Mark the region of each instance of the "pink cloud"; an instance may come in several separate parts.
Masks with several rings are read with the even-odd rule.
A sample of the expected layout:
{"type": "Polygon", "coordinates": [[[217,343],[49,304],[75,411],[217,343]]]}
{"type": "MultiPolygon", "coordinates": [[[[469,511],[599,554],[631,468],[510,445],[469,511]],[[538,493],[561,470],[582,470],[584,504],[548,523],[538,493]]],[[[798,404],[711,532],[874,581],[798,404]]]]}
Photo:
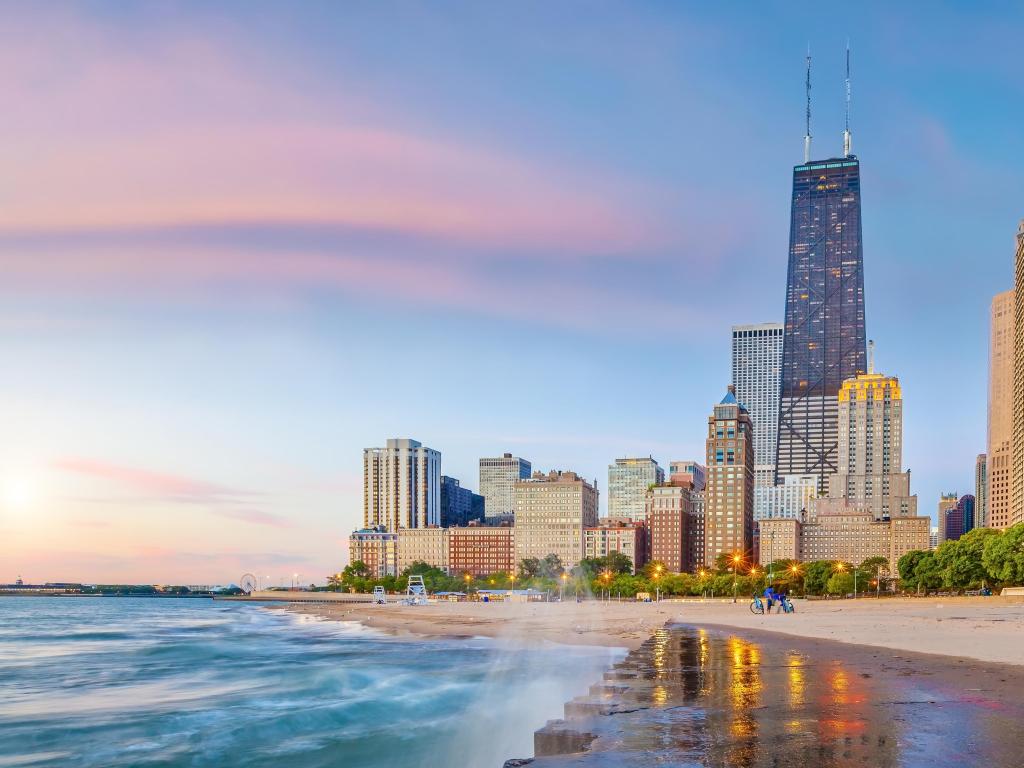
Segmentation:
{"type": "Polygon", "coordinates": [[[309,83],[309,90],[294,87],[307,73],[280,73],[280,65],[236,43],[168,30],[161,36],[149,31],[134,47],[103,26],[72,15],[60,14],[31,23],[11,24],[0,37],[0,84],[9,116],[0,153],[8,194],[0,193],[0,232],[11,233],[249,223],[325,224],[383,229],[483,245],[604,253],[663,245],[667,235],[642,203],[647,192],[617,175],[474,143],[454,134],[418,130],[411,118],[365,100],[348,83],[309,83]],[[52,56],[52,46],[59,45],[64,55],[52,56]]]}
{"type": "MultiPolygon", "coordinates": [[[[209,514],[253,524],[281,528],[294,528],[294,523],[286,518],[245,504],[258,494],[179,475],[153,471],[109,463],[81,457],[66,457],[54,461],[52,466],[61,471],[84,475],[110,483],[118,489],[167,502],[195,504],[205,506],[209,514]]],[[[93,523],[82,521],[80,525],[89,525],[93,523]]]]}

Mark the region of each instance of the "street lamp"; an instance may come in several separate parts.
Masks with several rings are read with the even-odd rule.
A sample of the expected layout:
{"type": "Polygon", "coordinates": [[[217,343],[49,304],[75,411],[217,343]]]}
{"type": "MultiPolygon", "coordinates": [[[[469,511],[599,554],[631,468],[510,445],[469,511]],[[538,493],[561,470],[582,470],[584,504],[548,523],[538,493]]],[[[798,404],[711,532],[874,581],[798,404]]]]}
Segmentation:
{"type": "Polygon", "coordinates": [[[703,581],[707,574],[707,572],[703,569],[698,570],[698,576],[700,580],[701,587],[702,593],[702,598],[704,598],[706,594],[706,590],[705,590],[703,581]]]}
{"type": "Polygon", "coordinates": [[[606,593],[606,601],[610,601],[610,591],[609,586],[610,584],[611,574],[610,570],[606,569],[606,570],[602,572],[602,579],[604,582],[606,593]]]}
{"type": "Polygon", "coordinates": [[[561,578],[560,593],[560,603],[564,598],[564,590],[565,584],[568,578],[568,574],[563,571],[560,577],[561,578]]]}
{"type": "Polygon", "coordinates": [[[658,579],[660,578],[662,567],[660,564],[655,566],[653,578],[654,578],[656,585],[656,602],[660,602],[660,586],[658,583],[658,579]]]}
{"type": "Polygon", "coordinates": [[[469,591],[470,587],[471,575],[467,571],[464,575],[464,579],[466,586],[467,598],[469,591]]]}
{"type": "Polygon", "coordinates": [[[737,568],[742,559],[739,553],[735,553],[732,557],[733,573],[734,578],[733,583],[733,602],[737,603],[737,568]]]}
{"type": "MultiPolygon", "coordinates": [[[[790,567],[790,571],[794,576],[798,576],[801,572],[799,567],[795,564],[790,567]]],[[[804,576],[803,585],[803,594],[806,599],[806,576],[804,576]]]]}

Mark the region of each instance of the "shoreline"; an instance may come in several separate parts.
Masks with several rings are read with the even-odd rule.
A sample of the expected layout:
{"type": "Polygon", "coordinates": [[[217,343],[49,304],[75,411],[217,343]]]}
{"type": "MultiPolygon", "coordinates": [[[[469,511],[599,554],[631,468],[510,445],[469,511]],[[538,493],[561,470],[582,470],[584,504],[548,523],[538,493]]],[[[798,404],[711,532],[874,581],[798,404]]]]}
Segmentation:
{"type": "Polygon", "coordinates": [[[481,637],[504,638],[523,643],[546,641],[570,645],[598,645],[636,650],[666,623],[767,634],[799,640],[833,641],[848,645],[1015,666],[1024,665],[1024,653],[1018,643],[1024,632],[1024,599],[994,597],[898,598],[825,601],[795,601],[796,614],[762,616],[749,613],[748,601],[673,601],[643,604],[592,601],[581,603],[438,603],[419,606],[354,604],[286,604],[272,608],[331,620],[354,621],[402,638],[435,637],[462,638],[481,637]]]}

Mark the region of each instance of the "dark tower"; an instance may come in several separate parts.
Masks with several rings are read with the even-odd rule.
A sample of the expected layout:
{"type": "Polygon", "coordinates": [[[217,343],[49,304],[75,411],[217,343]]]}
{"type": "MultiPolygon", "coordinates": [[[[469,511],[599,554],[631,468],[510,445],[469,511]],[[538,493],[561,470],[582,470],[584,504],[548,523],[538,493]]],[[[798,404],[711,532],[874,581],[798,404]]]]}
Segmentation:
{"type": "MultiPolygon", "coordinates": [[[[842,157],[805,163],[794,167],[779,418],[776,479],[789,474],[818,475],[819,494],[827,493],[829,476],[837,471],[838,445],[838,392],[844,380],[866,372],[866,347],[861,216],[860,164],[855,154],[842,157]]],[[[844,134],[845,151],[850,148],[849,128],[844,134]]]]}

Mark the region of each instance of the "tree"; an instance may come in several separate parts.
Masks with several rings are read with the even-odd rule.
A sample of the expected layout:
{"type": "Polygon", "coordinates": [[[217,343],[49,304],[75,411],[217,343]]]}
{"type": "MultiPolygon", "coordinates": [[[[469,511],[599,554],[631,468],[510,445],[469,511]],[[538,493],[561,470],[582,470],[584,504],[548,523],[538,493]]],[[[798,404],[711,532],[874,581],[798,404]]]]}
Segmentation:
{"type": "Polygon", "coordinates": [[[859,567],[859,571],[871,577],[875,580],[876,592],[881,592],[883,581],[889,570],[889,559],[883,556],[873,556],[865,559],[859,567]]]}
{"type": "Polygon", "coordinates": [[[558,578],[564,570],[559,556],[555,554],[548,554],[539,564],[539,575],[549,579],[558,578]]]}
{"type": "Polygon", "coordinates": [[[539,559],[535,558],[525,558],[520,561],[517,577],[521,579],[528,579],[540,575],[541,569],[541,563],[539,559]]]}
{"type": "Polygon", "coordinates": [[[732,575],[734,566],[738,575],[745,563],[742,553],[720,552],[715,559],[715,571],[720,574],[728,573],[732,575]],[[739,562],[734,561],[738,556],[739,562]]]}
{"type": "Polygon", "coordinates": [[[995,580],[1004,584],[1019,584],[1024,583],[1024,522],[1007,529],[1001,534],[987,539],[984,546],[983,557],[983,564],[988,574],[995,580]]]}
{"type": "Polygon", "coordinates": [[[630,557],[617,551],[613,551],[603,558],[605,562],[605,567],[614,573],[631,574],[633,570],[633,563],[630,557]]]}
{"type": "Polygon", "coordinates": [[[942,574],[944,586],[956,588],[966,588],[980,585],[989,577],[983,559],[986,542],[1000,536],[1000,532],[992,529],[981,528],[970,531],[957,540],[944,542],[935,553],[935,559],[942,574]]]}
{"type": "Polygon", "coordinates": [[[327,577],[327,589],[330,591],[341,591],[344,587],[344,577],[342,573],[335,573],[327,577]]]}
{"type": "Polygon", "coordinates": [[[356,579],[363,578],[370,578],[371,574],[371,570],[367,564],[360,559],[351,563],[343,569],[342,576],[342,580],[346,582],[356,579]]]}
{"type": "Polygon", "coordinates": [[[827,590],[827,585],[834,569],[834,565],[831,561],[819,560],[806,564],[803,570],[804,574],[804,583],[809,594],[820,595],[825,594],[827,590]]]}
{"type": "Polygon", "coordinates": [[[853,593],[855,584],[853,574],[847,570],[834,572],[827,582],[826,587],[827,593],[831,595],[844,595],[853,593]]]}
{"type": "Polygon", "coordinates": [[[652,579],[655,574],[658,574],[660,578],[669,572],[667,567],[662,561],[656,560],[652,560],[645,564],[642,569],[642,575],[647,579],[652,579]]]}
{"type": "Polygon", "coordinates": [[[919,588],[930,589],[938,589],[944,584],[940,567],[937,562],[934,552],[929,551],[924,553],[915,565],[913,574],[916,584],[919,588]]]}
{"type": "Polygon", "coordinates": [[[904,586],[915,589],[919,586],[915,575],[915,570],[918,563],[926,556],[931,553],[926,550],[912,550],[900,557],[897,564],[897,574],[904,583],[904,586]]]}

